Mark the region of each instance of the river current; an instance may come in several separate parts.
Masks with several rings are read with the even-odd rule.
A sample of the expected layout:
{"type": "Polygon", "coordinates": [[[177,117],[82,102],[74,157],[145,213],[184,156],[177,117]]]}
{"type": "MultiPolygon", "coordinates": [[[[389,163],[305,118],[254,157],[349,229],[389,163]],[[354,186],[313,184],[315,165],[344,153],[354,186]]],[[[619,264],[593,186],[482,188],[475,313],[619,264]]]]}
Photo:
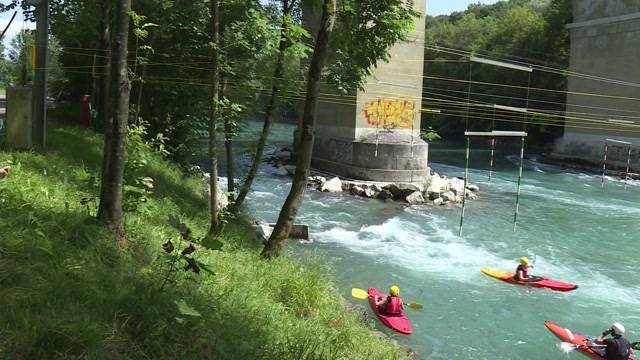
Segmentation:
{"type": "MultiPolygon", "coordinates": [[[[624,323],[630,341],[640,341],[640,266],[636,252],[640,247],[640,183],[626,183],[608,177],[603,188],[600,176],[566,171],[530,159],[525,162],[517,232],[512,231],[517,179],[517,156],[500,152],[492,181],[488,180],[488,150],[472,151],[470,181],[481,188],[479,199],[467,203],[463,236],[458,236],[460,207],[406,206],[402,204],[308,190],[297,222],[310,225],[311,242],[290,246],[294,256],[318,255],[332,270],[332,279],[343,296],[351,302],[366,305],[366,301],[350,298],[350,288],[376,287],[385,291],[393,284],[400,286],[402,299],[424,304],[424,310],[406,310],[415,328],[412,336],[396,335],[376,321],[376,328],[389,334],[401,343],[414,349],[422,359],[564,359],[568,356],[557,349],[558,341],[543,325],[543,320],[551,320],[576,331],[597,336],[615,321],[624,323]],[[480,267],[515,269],[517,258],[524,255],[535,261],[533,273],[580,285],[576,291],[564,293],[541,289],[532,289],[506,284],[481,274],[480,267]]],[[[274,222],[290,187],[290,178],[276,175],[274,169],[265,165],[247,202],[250,212],[259,221],[274,222]]],[[[464,149],[433,146],[430,152],[430,165],[434,171],[446,176],[463,176],[464,149]]],[[[272,144],[280,145],[290,143],[291,126],[277,125],[272,144]]],[[[581,354],[573,353],[569,357],[581,359],[581,354]]]]}

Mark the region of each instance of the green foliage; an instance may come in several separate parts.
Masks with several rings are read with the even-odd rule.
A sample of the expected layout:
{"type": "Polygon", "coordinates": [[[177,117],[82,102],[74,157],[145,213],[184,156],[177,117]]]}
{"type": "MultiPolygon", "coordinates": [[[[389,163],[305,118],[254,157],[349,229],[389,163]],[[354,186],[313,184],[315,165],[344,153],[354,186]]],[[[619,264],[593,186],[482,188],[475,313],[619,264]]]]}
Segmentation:
{"type": "Polygon", "coordinates": [[[25,85],[33,81],[33,76],[34,68],[30,61],[30,54],[33,50],[35,45],[34,36],[32,32],[28,30],[21,30],[10,42],[10,46],[8,56],[12,64],[11,77],[11,83],[25,85]]]}
{"type": "Polygon", "coordinates": [[[184,228],[178,232],[167,220],[172,214],[196,236],[205,235],[208,228],[207,199],[202,196],[201,179],[185,176],[158,155],[146,154],[147,164],[142,171],[157,180],[154,192],[137,212],[126,214],[127,243],[116,243],[109,232],[88,216],[80,199],[97,197],[99,189],[94,186],[94,180],[101,171],[102,138],[87,130],[53,126],[50,135],[50,150],[46,155],[30,152],[0,152],[0,164],[13,163],[13,170],[0,189],[0,291],[0,358],[25,359],[67,359],[71,358],[120,359],[152,358],[157,359],[400,359],[405,357],[400,350],[370,332],[352,312],[341,307],[341,300],[331,288],[318,261],[312,259],[302,262],[285,257],[266,262],[259,260],[259,252],[252,243],[254,234],[248,222],[238,218],[230,221],[220,239],[225,243],[223,252],[200,248],[188,255],[213,273],[184,271],[182,259],[167,276],[172,259],[161,246],[171,240],[175,246],[174,255],[189,247],[185,240],[178,247],[184,228]]]}
{"type": "Polygon", "coordinates": [[[432,142],[441,139],[441,136],[430,126],[426,129],[422,129],[420,135],[421,139],[427,142],[432,142]]]}
{"type": "MultiPolygon", "coordinates": [[[[0,82],[2,86],[25,85],[33,81],[35,67],[29,62],[30,54],[35,50],[35,44],[34,33],[30,30],[22,30],[11,40],[8,55],[8,60],[3,59],[0,63],[0,82]]],[[[49,41],[48,62],[47,70],[48,72],[48,86],[49,96],[56,97],[65,85],[67,81],[59,62],[62,51],[60,44],[55,37],[50,37],[49,41]]]]}
{"type": "MultiPolygon", "coordinates": [[[[471,52],[477,55],[501,60],[526,62],[564,69],[568,67],[569,33],[565,25],[571,22],[571,0],[511,0],[489,5],[476,4],[470,5],[467,11],[455,13],[450,16],[427,17],[427,46],[437,45],[471,52]]],[[[533,108],[560,112],[564,111],[565,96],[550,96],[545,92],[527,92],[528,74],[483,64],[472,64],[472,72],[468,62],[445,62],[450,60],[459,61],[466,58],[428,49],[425,55],[427,59],[445,61],[440,63],[429,63],[426,70],[429,76],[458,80],[466,80],[470,78],[475,82],[484,82],[510,85],[514,87],[471,85],[471,102],[533,108]]],[[[468,129],[482,131],[497,128],[507,130],[521,130],[524,119],[499,113],[495,116],[492,111],[471,106],[468,129]]],[[[445,99],[449,101],[466,102],[468,84],[463,82],[428,79],[425,83],[425,96],[430,107],[443,106],[432,99],[445,99]]],[[[465,128],[466,109],[461,106],[445,107],[442,114],[430,124],[449,137],[460,137],[465,128]]],[[[564,75],[534,71],[531,76],[530,87],[557,90],[566,90],[567,82],[564,75]]],[[[533,142],[552,142],[562,131],[562,126],[528,125],[528,131],[533,142]]]]}
{"type": "Polygon", "coordinates": [[[142,122],[138,124],[130,124],[128,128],[127,141],[127,148],[128,156],[125,171],[125,177],[123,207],[125,211],[136,211],[139,204],[147,201],[149,195],[151,195],[154,189],[154,179],[147,174],[147,168],[150,161],[156,156],[161,156],[166,155],[165,144],[166,139],[162,133],[158,133],[152,141],[147,140],[147,127],[146,123],[142,122]]]}

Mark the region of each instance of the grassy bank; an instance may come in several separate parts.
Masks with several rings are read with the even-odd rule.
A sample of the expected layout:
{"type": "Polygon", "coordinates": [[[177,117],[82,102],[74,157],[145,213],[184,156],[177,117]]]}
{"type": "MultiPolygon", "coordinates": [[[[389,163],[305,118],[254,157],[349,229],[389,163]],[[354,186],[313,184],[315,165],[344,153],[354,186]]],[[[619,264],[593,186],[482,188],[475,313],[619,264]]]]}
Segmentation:
{"type": "Polygon", "coordinates": [[[99,183],[101,139],[91,131],[57,126],[50,133],[50,151],[45,155],[27,152],[0,152],[0,165],[11,163],[13,170],[9,178],[0,181],[0,352],[0,358],[23,359],[86,358],[113,359],[139,358],[300,359],[389,359],[405,357],[401,351],[371,333],[356,315],[340,306],[341,299],[334,296],[320,266],[283,258],[268,262],[258,260],[259,251],[251,242],[253,234],[246,221],[234,220],[228,224],[222,239],[225,244],[222,251],[199,249],[191,256],[213,273],[185,271],[182,258],[172,266],[173,258],[162,250],[162,245],[170,239],[179,251],[187,246],[167,220],[173,214],[192,229],[195,239],[205,233],[207,222],[207,206],[197,178],[188,178],[155,155],[139,171],[155,180],[154,192],[133,211],[127,213],[126,222],[129,239],[125,244],[114,243],[109,234],[94,221],[99,183]]]}

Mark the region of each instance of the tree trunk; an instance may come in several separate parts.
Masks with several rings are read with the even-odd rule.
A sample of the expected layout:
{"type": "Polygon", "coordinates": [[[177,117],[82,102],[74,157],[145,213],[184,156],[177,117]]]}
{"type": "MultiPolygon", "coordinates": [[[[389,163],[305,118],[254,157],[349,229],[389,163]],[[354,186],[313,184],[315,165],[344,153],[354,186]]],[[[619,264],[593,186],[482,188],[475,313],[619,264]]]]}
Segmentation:
{"type": "Polygon", "coordinates": [[[319,95],[321,75],[327,58],[330,38],[335,21],[336,13],[336,0],[324,0],[322,18],[309,70],[304,111],[303,116],[298,155],[296,161],[296,169],[290,192],[282,208],[275,227],[261,254],[262,258],[271,258],[279,255],[284,241],[288,236],[295,219],[303,201],[310,169],[314,138],[316,115],[316,109],[319,95]]]}
{"type": "Polygon", "coordinates": [[[105,147],[108,151],[104,157],[104,168],[99,214],[99,220],[104,224],[115,231],[120,238],[124,235],[122,199],[123,201],[123,193],[124,172],[126,161],[126,141],[128,125],[130,85],[128,77],[128,68],[127,64],[128,50],[129,14],[131,10],[131,0],[118,0],[117,7],[116,30],[112,55],[113,57],[112,87],[113,111],[109,121],[110,125],[105,136],[105,147]]]}
{"type": "MultiPolygon", "coordinates": [[[[226,158],[227,180],[228,185],[227,188],[228,193],[229,204],[233,204],[235,187],[234,178],[233,150],[233,128],[232,117],[226,115],[224,124],[225,132],[225,142],[226,158]]],[[[225,98],[224,97],[227,90],[227,79],[225,75],[222,75],[222,79],[221,98],[225,98]]]]}
{"type": "Polygon", "coordinates": [[[290,45],[287,36],[287,30],[288,18],[292,11],[293,4],[290,4],[289,0],[282,0],[283,9],[279,48],[275,68],[271,94],[265,111],[265,115],[262,132],[258,142],[250,169],[242,185],[239,193],[232,207],[233,212],[237,212],[243,203],[251,188],[254,180],[259,170],[261,164],[264,151],[270,131],[271,122],[276,103],[276,99],[279,94],[284,70],[285,51],[290,45]]]}
{"type": "Polygon", "coordinates": [[[96,72],[98,75],[98,83],[96,87],[96,93],[95,108],[98,114],[98,122],[101,129],[106,129],[109,117],[110,103],[110,83],[111,61],[111,41],[110,36],[111,8],[111,2],[108,0],[101,0],[101,7],[100,36],[99,43],[100,41],[99,50],[96,59],[96,72]]]}
{"type": "Polygon", "coordinates": [[[217,168],[218,164],[217,158],[218,154],[216,139],[218,110],[219,84],[219,69],[218,65],[219,49],[219,7],[218,0],[210,0],[210,16],[211,38],[211,74],[210,80],[211,84],[210,103],[209,136],[210,184],[210,202],[211,222],[208,237],[216,237],[221,231],[221,226],[220,217],[218,209],[218,181],[217,183],[218,172],[217,168]]]}
{"type": "MultiPolygon", "coordinates": [[[[109,0],[101,0],[102,17],[100,25],[100,50],[98,59],[100,59],[98,69],[99,77],[98,94],[96,107],[98,114],[98,121],[100,128],[104,130],[103,164],[102,169],[102,179],[107,178],[107,166],[110,162],[112,131],[112,124],[110,116],[111,100],[110,94],[111,66],[111,37],[110,33],[111,11],[111,5],[109,0]]],[[[105,198],[106,185],[102,184],[101,187],[100,199],[105,198]]],[[[99,207],[97,217],[102,218],[103,206],[99,207]]]]}

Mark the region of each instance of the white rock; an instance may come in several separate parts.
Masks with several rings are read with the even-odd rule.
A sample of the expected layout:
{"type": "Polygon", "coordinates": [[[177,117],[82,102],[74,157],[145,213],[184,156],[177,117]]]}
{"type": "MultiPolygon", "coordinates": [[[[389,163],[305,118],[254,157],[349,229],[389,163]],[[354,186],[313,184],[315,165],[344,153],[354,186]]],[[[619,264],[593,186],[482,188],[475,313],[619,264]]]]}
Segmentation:
{"type": "Polygon", "coordinates": [[[323,183],[321,187],[320,186],[320,191],[327,192],[342,192],[342,181],[337,177],[335,177],[323,183]]]}
{"type": "Polygon", "coordinates": [[[454,201],[456,200],[456,195],[451,191],[450,191],[442,194],[441,197],[445,202],[454,201]]]}
{"type": "Polygon", "coordinates": [[[419,205],[424,203],[425,201],[421,191],[416,191],[405,198],[406,202],[413,205],[419,205]]]}
{"type": "Polygon", "coordinates": [[[262,241],[266,241],[271,235],[273,231],[273,227],[270,226],[266,224],[259,224],[257,227],[257,234],[258,238],[262,241]]]}
{"type": "Polygon", "coordinates": [[[428,193],[442,193],[450,191],[450,187],[449,183],[446,178],[441,177],[441,176],[436,173],[431,176],[427,190],[428,193]]]}
{"type": "Polygon", "coordinates": [[[369,188],[365,188],[367,189],[364,189],[364,197],[371,198],[372,198],[376,197],[377,193],[373,189],[369,188]]]}
{"type": "MultiPolygon", "coordinates": [[[[226,209],[229,204],[229,201],[227,196],[222,192],[226,190],[227,179],[225,178],[218,177],[218,185],[219,193],[218,200],[218,210],[226,209]]],[[[202,177],[203,195],[206,199],[210,198],[210,173],[204,173],[202,177]]]]}
{"type": "Polygon", "coordinates": [[[465,187],[464,184],[464,180],[457,178],[451,178],[450,183],[451,191],[457,195],[462,195],[464,192],[465,187]]]}
{"type": "Polygon", "coordinates": [[[289,174],[287,170],[284,166],[279,166],[276,172],[276,174],[281,176],[285,176],[289,174]]]}
{"type": "Polygon", "coordinates": [[[444,204],[444,200],[443,199],[439,197],[434,200],[433,199],[433,204],[436,206],[440,206],[444,204]]]}
{"type": "Polygon", "coordinates": [[[421,192],[421,194],[424,190],[423,186],[418,184],[406,183],[400,183],[398,184],[397,185],[398,189],[404,194],[409,195],[413,194],[415,192],[421,192]]]}

